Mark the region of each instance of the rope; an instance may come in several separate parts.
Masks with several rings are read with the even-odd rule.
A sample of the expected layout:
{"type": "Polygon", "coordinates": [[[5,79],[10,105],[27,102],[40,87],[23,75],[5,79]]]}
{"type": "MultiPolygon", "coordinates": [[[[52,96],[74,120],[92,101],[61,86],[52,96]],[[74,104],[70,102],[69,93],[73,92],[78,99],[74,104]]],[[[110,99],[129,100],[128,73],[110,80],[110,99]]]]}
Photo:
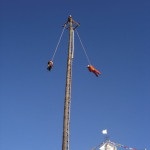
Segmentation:
{"type": "Polygon", "coordinates": [[[101,143],[101,144],[91,149],[92,150],[94,150],[98,148],[104,144],[105,143],[101,143]]]}
{"type": "Polygon", "coordinates": [[[57,50],[62,37],[65,27],[63,29],[60,37],[55,50],[53,55],[52,60],[52,62],[54,58],[57,50]]]}
{"type": "Polygon", "coordinates": [[[113,142],[112,143],[109,139],[109,142],[107,142],[115,146],[121,147],[123,149],[136,150],[147,150],[145,149],[137,149],[131,148],[127,146],[124,146],[124,145],[113,142]]]}
{"type": "Polygon", "coordinates": [[[89,65],[91,65],[91,63],[86,52],[82,42],[80,37],[77,31],[78,30],[75,30],[79,39],[80,42],[86,56],[88,61],[89,65]]]}

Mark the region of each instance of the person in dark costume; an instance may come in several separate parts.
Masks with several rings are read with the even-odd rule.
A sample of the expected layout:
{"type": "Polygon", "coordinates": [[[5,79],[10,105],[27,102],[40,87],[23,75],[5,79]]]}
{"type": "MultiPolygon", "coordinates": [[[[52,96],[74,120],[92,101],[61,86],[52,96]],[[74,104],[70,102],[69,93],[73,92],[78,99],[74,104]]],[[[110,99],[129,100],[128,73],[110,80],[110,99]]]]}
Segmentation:
{"type": "Polygon", "coordinates": [[[53,62],[51,61],[48,62],[47,70],[50,71],[51,71],[51,70],[53,66],[53,62]]]}

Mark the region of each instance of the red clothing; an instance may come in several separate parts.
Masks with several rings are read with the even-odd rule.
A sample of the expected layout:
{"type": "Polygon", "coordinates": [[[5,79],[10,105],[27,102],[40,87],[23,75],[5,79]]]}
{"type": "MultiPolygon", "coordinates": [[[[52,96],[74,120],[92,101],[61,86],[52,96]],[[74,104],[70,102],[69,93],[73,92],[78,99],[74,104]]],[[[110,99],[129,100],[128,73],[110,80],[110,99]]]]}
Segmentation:
{"type": "Polygon", "coordinates": [[[92,72],[95,70],[93,66],[91,65],[89,66],[88,67],[89,71],[92,72]]]}
{"type": "Polygon", "coordinates": [[[98,78],[99,74],[102,74],[91,65],[89,65],[88,68],[89,71],[94,73],[98,78]]]}
{"type": "Polygon", "coordinates": [[[48,65],[53,66],[53,62],[51,60],[50,62],[49,60],[48,65]]]}

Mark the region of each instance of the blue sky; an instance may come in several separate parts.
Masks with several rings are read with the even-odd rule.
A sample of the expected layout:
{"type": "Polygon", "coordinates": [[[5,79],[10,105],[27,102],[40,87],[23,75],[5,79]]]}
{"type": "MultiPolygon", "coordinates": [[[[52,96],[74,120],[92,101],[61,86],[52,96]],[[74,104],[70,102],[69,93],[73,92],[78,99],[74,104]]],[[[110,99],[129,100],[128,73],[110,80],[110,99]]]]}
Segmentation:
{"type": "Polygon", "coordinates": [[[140,149],[145,148],[150,149],[150,65],[150,14],[150,1],[146,0],[126,0],[122,1],[118,0],[89,0],[85,1],[81,0],[72,1],[66,0],[62,1],[58,0],[53,1],[49,0],[28,0],[24,1],[16,0],[1,0],[0,5],[0,69],[0,150],[39,150],[62,149],[63,117],[65,91],[66,69],[68,46],[68,37],[69,33],[65,29],[62,39],[55,57],[53,70],[50,72],[46,71],[47,62],[51,59],[62,30],[62,25],[66,22],[69,15],[71,14],[74,20],[80,23],[78,31],[91,62],[102,74],[100,78],[97,78],[91,73],[87,69],[88,62],[85,56],[76,34],[75,35],[75,51],[73,63],[72,94],[70,133],[70,150],[82,149],[89,150],[104,141],[104,136],[100,133],[104,129],[108,129],[108,133],[111,141],[135,148],[140,149]]]}

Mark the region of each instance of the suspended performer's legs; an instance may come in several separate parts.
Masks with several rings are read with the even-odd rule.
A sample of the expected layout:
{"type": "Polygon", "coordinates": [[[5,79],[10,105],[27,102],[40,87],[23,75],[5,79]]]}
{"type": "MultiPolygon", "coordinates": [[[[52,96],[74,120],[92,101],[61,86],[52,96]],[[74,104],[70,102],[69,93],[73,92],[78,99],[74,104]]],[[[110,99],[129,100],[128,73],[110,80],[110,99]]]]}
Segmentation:
{"type": "Polygon", "coordinates": [[[99,76],[96,72],[93,72],[98,78],[99,76]]]}
{"type": "Polygon", "coordinates": [[[95,69],[93,72],[98,78],[99,74],[102,74],[97,70],[95,69]]]}
{"type": "Polygon", "coordinates": [[[95,72],[98,74],[102,74],[97,70],[95,68],[95,72]]]}
{"type": "Polygon", "coordinates": [[[52,67],[51,65],[48,65],[47,70],[51,71],[52,67]]]}

